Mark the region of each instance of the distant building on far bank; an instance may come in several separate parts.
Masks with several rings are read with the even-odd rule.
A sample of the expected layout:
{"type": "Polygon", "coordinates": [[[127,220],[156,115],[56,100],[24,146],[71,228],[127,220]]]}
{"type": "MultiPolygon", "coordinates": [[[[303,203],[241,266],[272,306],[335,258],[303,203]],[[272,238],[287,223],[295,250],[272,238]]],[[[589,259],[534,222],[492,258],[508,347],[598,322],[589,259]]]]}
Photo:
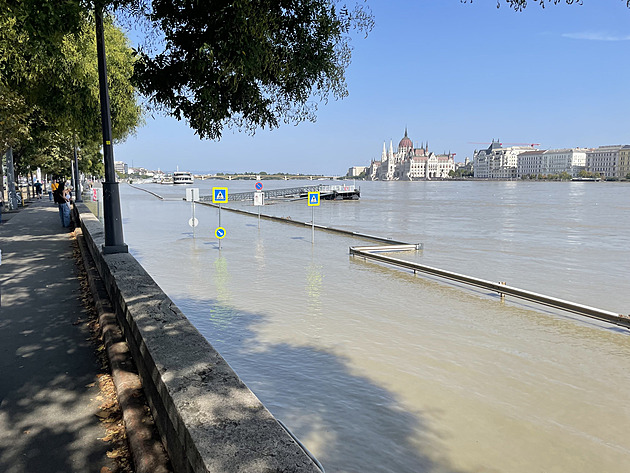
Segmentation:
{"type": "Polygon", "coordinates": [[[565,149],[539,150],[522,152],[518,155],[517,174],[518,178],[526,176],[535,177],[541,175],[559,175],[563,173],[567,173],[573,177],[578,177],[579,173],[586,168],[586,156],[588,149],[582,148],[569,148],[565,149]]]}
{"type": "Polygon", "coordinates": [[[598,174],[605,178],[616,178],[625,177],[625,174],[621,176],[620,167],[620,151],[625,148],[623,145],[612,145],[610,146],[600,146],[600,147],[588,150],[586,157],[586,167],[587,171],[598,174]]]}
{"type": "Polygon", "coordinates": [[[520,154],[533,150],[531,146],[515,146],[503,148],[501,143],[493,140],[488,148],[483,150],[475,150],[473,157],[474,178],[491,179],[510,179],[517,178],[518,172],[518,159],[520,154]]]}
{"type": "Polygon", "coordinates": [[[127,163],[120,161],[114,161],[114,167],[115,171],[121,174],[127,175],[128,173],[128,167],[127,163]]]}
{"type": "Polygon", "coordinates": [[[450,172],[455,170],[454,154],[449,154],[438,155],[428,150],[428,141],[416,149],[408,135],[406,128],[405,133],[394,153],[393,144],[390,140],[389,152],[384,142],[380,161],[372,160],[366,172],[366,179],[383,181],[396,180],[416,180],[436,178],[450,178],[450,172]]]}
{"type": "Polygon", "coordinates": [[[347,175],[349,177],[357,177],[361,175],[366,173],[368,167],[364,166],[354,166],[349,168],[347,175]]]}
{"type": "Polygon", "coordinates": [[[625,145],[619,152],[619,178],[627,178],[630,174],[630,145],[625,145]]]}

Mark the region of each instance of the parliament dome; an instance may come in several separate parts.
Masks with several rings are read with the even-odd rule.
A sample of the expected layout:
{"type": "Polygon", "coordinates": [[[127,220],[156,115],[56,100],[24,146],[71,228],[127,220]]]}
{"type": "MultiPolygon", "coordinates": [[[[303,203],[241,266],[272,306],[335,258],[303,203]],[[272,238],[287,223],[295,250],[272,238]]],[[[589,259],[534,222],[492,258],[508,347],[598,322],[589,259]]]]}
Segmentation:
{"type": "Polygon", "coordinates": [[[408,148],[413,149],[413,143],[410,138],[409,138],[407,133],[407,129],[405,129],[405,134],[403,138],[401,140],[398,145],[399,149],[404,148],[408,148]]]}

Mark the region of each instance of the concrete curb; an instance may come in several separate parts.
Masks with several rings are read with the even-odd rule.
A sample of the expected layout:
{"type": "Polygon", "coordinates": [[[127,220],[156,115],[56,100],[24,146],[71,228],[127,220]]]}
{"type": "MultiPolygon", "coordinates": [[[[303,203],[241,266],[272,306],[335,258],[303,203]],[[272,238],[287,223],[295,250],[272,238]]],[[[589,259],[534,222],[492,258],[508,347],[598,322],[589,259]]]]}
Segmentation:
{"type": "Polygon", "coordinates": [[[140,380],[128,346],[118,325],[116,317],[103,282],[99,275],[81,232],[81,228],[77,227],[76,234],[90,288],[98,315],[100,330],[110,364],[114,383],[126,430],[128,442],[136,473],[171,473],[172,469],[149,411],[140,380]]]}

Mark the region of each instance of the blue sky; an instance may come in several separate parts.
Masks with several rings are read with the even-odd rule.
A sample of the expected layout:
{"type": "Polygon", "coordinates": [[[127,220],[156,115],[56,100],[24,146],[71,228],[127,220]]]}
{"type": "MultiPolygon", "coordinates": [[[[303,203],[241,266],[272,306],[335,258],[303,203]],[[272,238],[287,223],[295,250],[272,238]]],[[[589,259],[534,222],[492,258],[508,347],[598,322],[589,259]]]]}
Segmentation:
{"type": "Polygon", "coordinates": [[[319,105],[318,122],[283,126],[272,131],[260,130],[253,136],[226,129],[220,142],[200,140],[186,124],[167,117],[147,118],[147,124],[124,143],[114,147],[115,159],[154,169],[232,172],[259,171],[344,175],[352,165],[368,165],[371,159],[379,159],[384,141],[398,143],[406,127],[413,142],[429,142],[430,150],[456,152],[456,162],[472,156],[474,150],[495,138],[504,143],[540,143],[541,148],[630,144],[630,11],[623,0],[583,0],[584,5],[549,5],[543,10],[531,0],[526,11],[518,13],[503,5],[497,10],[495,0],[476,0],[471,4],[461,4],[459,0],[368,0],[377,24],[367,38],[353,37],[353,60],[347,72],[348,98],[319,105]]]}

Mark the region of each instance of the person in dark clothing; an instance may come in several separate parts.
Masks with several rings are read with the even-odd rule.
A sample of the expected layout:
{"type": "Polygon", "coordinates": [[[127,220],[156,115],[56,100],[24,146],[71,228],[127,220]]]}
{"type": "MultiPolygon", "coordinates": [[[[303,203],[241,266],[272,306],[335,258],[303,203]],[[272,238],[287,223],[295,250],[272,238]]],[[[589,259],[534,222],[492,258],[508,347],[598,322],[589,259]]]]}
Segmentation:
{"type": "Polygon", "coordinates": [[[54,202],[58,205],[59,209],[59,213],[62,225],[62,226],[66,227],[70,227],[70,214],[69,199],[64,185],[60,183],[53,193],[54,202]]]}
{"type": "Polygon", "coordinates": [[[36,195],[38,199],[41,199],[42,197],[42,183],[38,180],[34,185],[36,191],[36,195]]]}

